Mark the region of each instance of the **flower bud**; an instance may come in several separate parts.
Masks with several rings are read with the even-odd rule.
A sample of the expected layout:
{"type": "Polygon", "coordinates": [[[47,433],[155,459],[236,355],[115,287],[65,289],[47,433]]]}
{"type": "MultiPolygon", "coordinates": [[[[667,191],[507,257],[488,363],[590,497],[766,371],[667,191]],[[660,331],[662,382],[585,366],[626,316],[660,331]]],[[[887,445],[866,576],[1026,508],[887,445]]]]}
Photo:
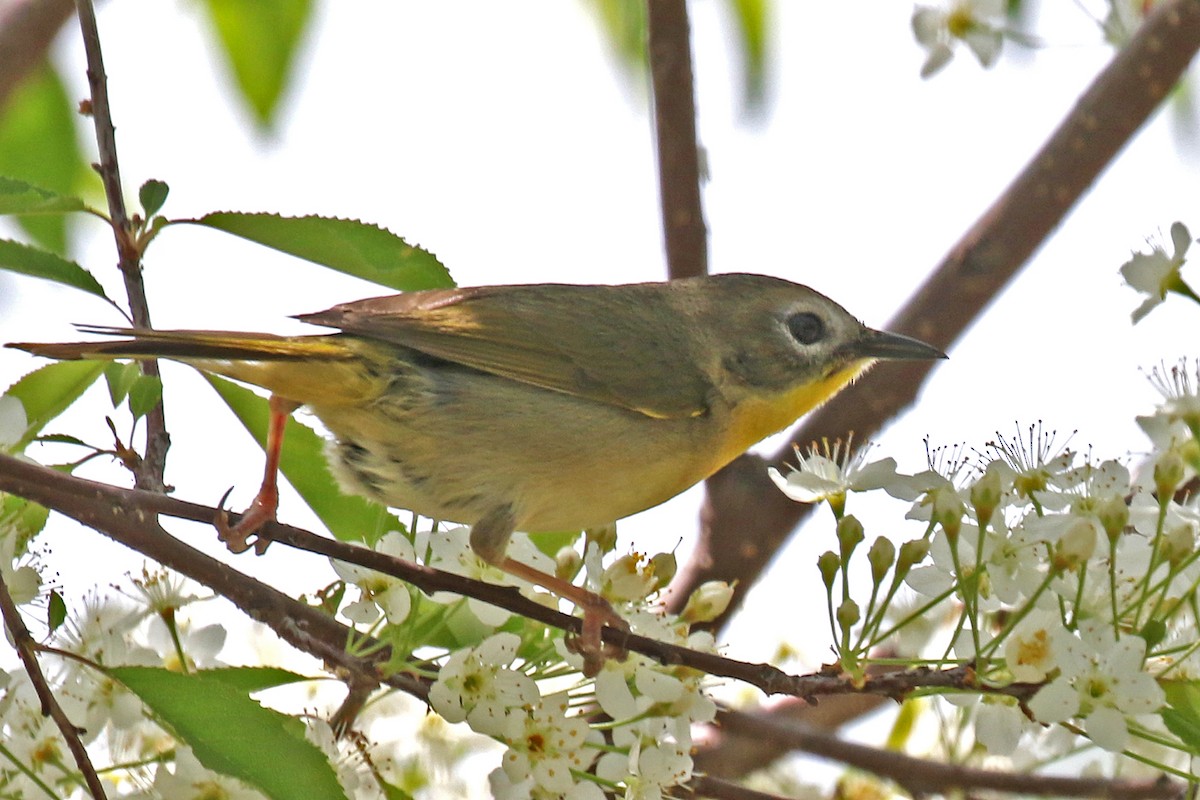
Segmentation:
{"type": "Polygon", "coordinates": [[[596,542],[598,546],[600,554],[603,555],[611,552],[617,547],[617,532],[615,523],[595,528],[590,528],[585,531],[585,553],[588,545],[592,542],[596,542]]]}
{"type": "Polygon", "coordinates": [[[827,551],[818,558],[818,567],[822,577],[823,582],[827,590],[831,591],[835,580],[842,564],[840,557],[832,551],[827,551]]]}
{"type": "Polygon", "coordinates": [[[734,595],[734,586],[723,581],[707,581],[692,592],[685,607],[680,616],[682,620],[690,624],[701,622],[710,622],[723,614],[728,607],[734,595]]]}
{"type": "Polygon", "coordinates": [[[572,581],[579,572],[583,565],[583,558],[572,546],[564,546],[555,554],[555,576],[566,581],[572,581]]]}
{"type": "Polygon", "coordinates": [[[1123,496],[1112,494],[1097,503],[1094,510],[1110,542],[1114,542],[1122,535],[1129,521],[1129,507],[1123,496]]]}
{"type": "Polygon", "coordinates": [[[1153,474],[1156,490],[1160,504],[1173,496],[1176,489],[1184,479],[1185,465],[1182,457],[1176,448],[1170,448],[1161,454],[1155,465],[1153,474]]]}
{"type": "Polygon", "coordinates": [[[860,620],[861,616],[860,608],[856,602],[851,599],[847,599],[839,605],[836,614],[836,618],[839,625],[843,630],[848,630],[860,620]]]}
{"type": "Polygon", "coordinates": [[[649,566],[655,582],[655,591],[666,587],[674,577],[677,571],[677,561],[674,553],[658,553],[651,558],[649,566]]]}
{"type": "Polygon", "coordinates": [[[880,584],[895,560],[896,548],[890,540],[881,536],[874,541],[868,553],[868,559],[871,566],[873,582],[876,586],[880,584]]]}
{"type": "Polygon", "coordinates": [[[857,545],[865,539],[863,525],[851,514],[838,520],[837,531],[841,559],[848,562],[857,545]]]}

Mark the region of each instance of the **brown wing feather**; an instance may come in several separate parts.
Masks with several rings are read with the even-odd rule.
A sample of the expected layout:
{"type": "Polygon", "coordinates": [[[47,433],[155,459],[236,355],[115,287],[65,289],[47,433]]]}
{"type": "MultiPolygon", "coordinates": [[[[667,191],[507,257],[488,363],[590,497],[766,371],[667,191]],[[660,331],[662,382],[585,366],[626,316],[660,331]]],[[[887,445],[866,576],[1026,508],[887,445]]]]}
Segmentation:
{"type": "Polygon", "coordinates": [[[657,418],[684,418],[707,413],[711,384],[692,355],[684,319],[668,305],[663,283],[620,286],[533,285],[425,291],[342,304],[322,312],[298,316],[304,321],[406,346],[430,355],[521,382],[630,409],[657,418]]]}

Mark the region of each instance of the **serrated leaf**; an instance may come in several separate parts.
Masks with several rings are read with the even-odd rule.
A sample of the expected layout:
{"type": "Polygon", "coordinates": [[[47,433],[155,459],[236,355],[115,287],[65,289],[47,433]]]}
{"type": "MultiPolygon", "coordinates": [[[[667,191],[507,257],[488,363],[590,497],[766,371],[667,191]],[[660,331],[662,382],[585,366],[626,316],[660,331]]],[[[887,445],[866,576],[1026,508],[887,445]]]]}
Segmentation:
{"type": "Polygon", "coordinates": [[[56,433],[38,436],[36,441],[45,442],[49,442],[74,445],[84,447],[91,447],[81,439],[73,435],[56,433]]]}
{"type": "Polygon", "coordinates": [[[277,667],[226,667],[204,670],[203,674],[210,679],[218,681],[239,691],[247,694],[275,687],[312,680],[310,677],[277,667]]]}
{"type": "Polygon", "coordinates": [[[49,364],[28,374],[15,383],[6,393],[19,399],[23,404],[27,420],[26,432],[17,442],[18,449],[24,447],[52,420],[73,403],[103,372],[105,363],[95,361],[65,361],[49,364]]]}
{"type": "MultiPolygon", "coordinates": [[[[61,195],[74,194],[87,179],[88,169],[77,134],[75,109],[62,81],[52,67],[45,66],[31,74],[11,94],[0,115],[0,174],[12,176],[61,195]]],[[[18,222],[41,245],[56,252],[65,252],[67,247],[66,220],[62,215],[19,216],[18,222]]]]}
{"type": "Polygon", "coordinates": [[[269,127],[289,77],[302,35],[312,15],[312,0],[205,0],[204,4],[242,96],[262,126],[269,127]]]}
{"type": "Polygon", "coordinates": [[[16,179],[0,175],[0,214],[19,214],[66,213],[85,210],[86,207],[82,199],[73,196],[61,195],[16,179]]]}
{"type": "Polygon", "coordinates": [[[139,201],[141,205],[146,219],[150,219],[162,208],[169,194],[169,186],[164,182],[152,179],[142,184],[139,190],[139,201]]]}
{"type": "Polygon", "coordinates": [[[17,273],[53,281],[88,292],[110,302],[101,286],[92,275],[78,264],[53,253],[23,243],[0,238],[0,268],[17,273]]]}
{"type": "Polygon", "coordinates": [[[1163,686],[1168,706],[1160,712],[1164,723],[1168,729],[1178,737],[1195,753],[1200,752],[1200,681],[1166,681],[1163,686]]]}
{"type": "MultiPolygon", "coordinates": [[[[404,530],[400,521],[385,508],[360,497],[343,494],[330,470],[325,454],[325,443],[319,435],[293,418],[288,418],[280,463],[280,471],[338,540],[371,543],[390,530],[404,530]]],[[[259,444],[265,448],[269,413],[267,401],[249,390],[216,376],[205,375],[205,377],[259,444]]]]}
{"type": "Polygon", "coordinates": [[[162,386],[161,379],[155,376],[139,374],[129,391],[129,409],[135,419],[140,419],[150,412],[161,401],[162,393],[162,386]]]}
{"type": "Polygon", "coordinates": [[[109,362],[104,368],[104,375],[113,408],[118,408],[128,395],[130,389],[142,371],[136,363],[109,362]]]}
{"type": "Polygon", "coordinates": [[[49,599],[47,613],[47,625],[49,632],[53,633],[65,622],[67,615],[67,606],[61,594],[56,590],[51,590],[49,594],[49,599]]]}
{"type": "Polygon", "coordinates": [[[346,795],[338,782],[335,770],[318,748],[304,738],[304,727],[298,720],[265,708],[231,684],[201,672],[182,674],[163,669],[143,667],[110,668],[107,673],[133,691],[177,737],[191,747],[198,760],[209,769],[241,780],[277,800],[345,800],[346,795]]]}
{"type": "Polygon", "coordinates": [[[287,217],[265,213],[215,212],[196,219],[180,221],[207,226],[399,291],[411,291],[434,288],[446,288],[454,285],[447,270],[431,252],[407,243],[404,239],[380,227],[358,221],[315,216],[287,217]]]}

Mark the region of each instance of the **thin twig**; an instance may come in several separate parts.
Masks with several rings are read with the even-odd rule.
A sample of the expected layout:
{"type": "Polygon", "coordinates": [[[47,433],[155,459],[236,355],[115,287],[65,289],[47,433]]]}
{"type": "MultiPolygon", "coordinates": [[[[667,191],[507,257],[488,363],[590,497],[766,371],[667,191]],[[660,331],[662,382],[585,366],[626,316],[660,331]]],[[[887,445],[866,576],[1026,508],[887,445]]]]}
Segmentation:
{"type": "Polygon", "coordinates": [[[651,73],[662,220],[669,277],[676,278],[707,274],[707,232],[703,216],[700,186],[701,179],[689,25],[685,0],[647,0],[648,58],[651,73]]]}
{"type": "MultiPolygon", "coordinates": [[[[118,267],[122,275],[134,328],[152,328],[148,303],[142,278],[141,254],[125,205],[117,155],[115,131],[107,89],[107,83],[94,7],[91,0],[76,0],[76,4],[88,66],[87,73],[91,96],[91,109],[98,149],[99,162],[95,166],[103,183],[118,256],[118,267]]],[[[139,487],[155,491],[163,491],[166,456],[170,441],[166,426],[164,409],[161,400],[146,416],[146,454],[134,466],[135,479],[139,487]]],[[[140,361],[142,371],[146,376],[159,377],[159,368],[156,360],[140,361]]]]}
{"type": "Polygon", "coordinates": [[[2,576],[0,576],[0,614],[9,633],[26,672],[41,704],[41,713],[51,717],[59,729],[93,798],[103,800],[107,795],[80,737],[81,730],[73,724],[55,698],[36,657],[37,646],[25,624],[2,576]]]}
{"type": "MultiPolygon", "coordinates": [[[[1097,77],[1053,135],[993,205],[961,239],[886,328],[912,335],[948,351],[1024,264],[1175,86],[1200,46],[1200,0],[1169,0],[1155,6],[1135,36],[1097,77]]],[[[672,589],[672,610],[677,610],[695,587],[708,580],[736,582],[735,602],[714,627],[727,623],[763,570],[812,508],[789,501],[768,478],[764,459],[745,455],[708,480],[701,535],[692,560],[681,568],[672,589]]],[[[793,433],[793,441],[803,444],[824,438],[845,440],[851,431],[860,444],[913,401],[933,362],[895,362],[881,365],[813,414],[793,433]]],[[[790,444],[773,456],[774,464],[781,464],[794,455],[790,444]]]]}

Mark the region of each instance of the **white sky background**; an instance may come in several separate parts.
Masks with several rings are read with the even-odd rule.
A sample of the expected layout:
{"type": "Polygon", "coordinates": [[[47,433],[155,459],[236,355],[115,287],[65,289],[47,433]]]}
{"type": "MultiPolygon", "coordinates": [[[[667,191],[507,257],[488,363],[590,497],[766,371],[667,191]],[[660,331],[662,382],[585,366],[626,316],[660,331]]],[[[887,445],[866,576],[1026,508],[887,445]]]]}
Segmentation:
{"type": "MultiPolygon", "coordinates": [[[[131,199],[145,178],[163,179],[172,187],[164,214],[181,218],[221,209],[356,217],[377,223],[437,253],[461,285],[547,281],[611,283],[664,277],[652,133],[644,97],[625,85],[586,6],[576,2],[322,3],[276,139],[257,138],[233,94],[221,89],[225,73],[191,4],[111,0],[99,9],[123,177],[131,199]]],[[[1075,3],[1046,3],[1048,49],[1014,59],[1011,47],[995,70],[984,71],[966,51],[930,82],[917,77],[923,57],[909,30],[910,6],[903,3],[776,3],[773,109],[764,122],[747,124],[738,113],[734,51],[723,4],[702,0],[691,4],[700,131],[712,174],[704,196],[713,272],[756,271],[811,284],[879,328],[1038,148],[1113,53],[1075,3]]],[[[1164,114],[1139,136],[1016,281],[937,369],[917,408],[887,431],[876,454],[893,456],[910,472],[924,468],[923,441],[976,444],[1041,419],[1104,458],[1144,447],[1133,420],[1158,398],[1137,369],[1188,354],[1200,310],[1174,298],[1134,329],[1128,314],[1140,301],[1116,273],[1131,251],[1181,218],[1197,233],[1198,159],[1181,154],[1164,114]]],[[[156,326],[301,331],[287,316],[378,292],[365,284],[219,233],[185,226],[166,231],[148,252],[146,280],[156,326]]],[[[167,369],[167,417],[174,439],[168,478],[184,499],[213,502],[232,484],[234,507],[249,502],[261,476],[261,453],[186,368],[167,369]]],[[[730,631],[727,653],[737,658],[767,659],[781,634],[802,644],[807,629],[779,630],[779,619],[813,620],[818,638],[808,640],[812,665],[823,660],[824,603],[812,562],[831,542],[823,511],[750,598],[745,621],[730,631]],[[748,622],[756,617],[775,622],[770,633],[748,622]]],[[[24,278],[0,282],[7,295],[0,341],[72,339],[71,322],[120,323],[106,306],[77,292],[24,278]]],[[[622,524],[622,546],[689,553],[700,492],[696,491],[622,524]]],[[[58,520],[54,551],[99,553],[56,566],[70,589],[96,577],[96,559],[118,553],[58,520]]],[[[111,235],[89,220],[77,258],[120,298],[111,235]]],[[[103,394],[88,413],[74,412],[50,427],[106,444],[103,394]]],[[[77,96],[83,96],[82,50],[70,26],[57,46],[77,96]]],[[[7,385],[35,365],[23,354],[0,350],[0,385],[7,385]]],[[[284,494],[281,519],[309,523],[295,496],[284,494]]],[[[116,469],[99,465],[84,474],[125,482],[116,469]]],[[[215,535],[183,527],[215,554],[215,535]]],[[[270,568],[244,556],[238,566],[257,573],[270,568]]],[[[898,507],[866,528],[873,539],[898,507]]],[[[284,588],[313,589],[312,572],[284,588]]]]}

